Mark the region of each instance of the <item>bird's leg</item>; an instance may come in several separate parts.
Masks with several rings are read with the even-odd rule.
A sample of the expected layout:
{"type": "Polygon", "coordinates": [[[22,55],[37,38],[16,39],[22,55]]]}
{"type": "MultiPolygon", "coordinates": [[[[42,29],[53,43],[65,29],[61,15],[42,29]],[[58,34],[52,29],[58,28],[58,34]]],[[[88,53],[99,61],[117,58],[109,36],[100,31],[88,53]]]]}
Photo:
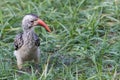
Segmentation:
{"type": "Polygon", "coordinates": [[[34,57],[35,67],[38,71],[39,65],[39,60],[38,55],[35,59],[34,57]]]}
{"type": "Polygon", "coordinates": [[[39,68],[39,59],[40,53],[39,48],[38,50],[35,54],[34,58],[35,66],[35,73],[38,74],[39,74],[40,69],[39,68]]]}
{"type": "Polygon", "coordinates": [[[22,69],[22,66],[23,62],[21,58],[17,57],[17,65],[20,70],[22,69]]]}
{"type": "Polygon", "coordinates": [[[36,53],[35,54],[34,58],[35,66],[36,70],[39,70],[39,61],[40,53],[40,49],[38,48],[36,53]]]}

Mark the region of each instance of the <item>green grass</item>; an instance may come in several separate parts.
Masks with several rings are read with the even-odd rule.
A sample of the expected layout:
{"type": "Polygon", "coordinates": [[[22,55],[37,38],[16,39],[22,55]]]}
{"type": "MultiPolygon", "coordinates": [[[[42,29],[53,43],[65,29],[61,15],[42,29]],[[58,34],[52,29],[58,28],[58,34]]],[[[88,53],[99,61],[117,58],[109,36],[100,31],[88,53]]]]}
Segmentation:
{"type": "Polygon", "coordinates": [[[120,25],[120,1],[118,0],[0,0],[0,80],[120,80],[120,25]],[[13,40],[16,34],[20,32],[22,30],[21,27],[21,21],[24,15],[29,13],[34,13],[40,16],[40,18],[44,20],[50,27],[52,31],[52,33],[50,33],[46,32],[43,28],[39,27],[35,28],[36,33],[40,36],[41,42],[41,47],[40,45],[41,50],[40,65],[40,74],[36,75],[33,64],[29,64],[31,67],[31,73],[25,71],[21,71],[17,69],[15,56],[13,54],[14,49],[13,46],[13,40]],[[18,72],[22,74],[20,76],[18,72]]]}

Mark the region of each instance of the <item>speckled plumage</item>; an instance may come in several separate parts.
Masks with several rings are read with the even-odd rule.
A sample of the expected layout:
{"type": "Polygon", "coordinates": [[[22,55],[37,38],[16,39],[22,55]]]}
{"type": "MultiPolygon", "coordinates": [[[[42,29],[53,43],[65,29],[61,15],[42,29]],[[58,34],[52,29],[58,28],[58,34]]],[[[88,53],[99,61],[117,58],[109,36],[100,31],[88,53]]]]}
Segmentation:
{"type": "Polygon", "coordinates": [[[39,62],[40,51],[39,47],[40,43],[39,37],[34,33],[34,26],[33,28],[34,24],[33,21],[37,20],[38,16],[37,18],[35,15],[27,15],[23,18],[22,23],[23,32],[18,34],[18,36],[17,34],[14,40],[14,50],[15,48],[14,55],[16,56],[18,68],[21,69],[22,67],[22,63],[23,65],[24,61],[28,61],[33,60],[37,63],[39,62]]]}
{"type": "MultiPolygon", "coordinates": [[[[29,41],[26,42],[28,43],[24,42],[23,36],[24,34],[22,33],[24,32],[20,33],[17,35],[16,36],[14,40],[14,49],[17,50],[22,47],[24,43],[27,44],[28,44],[29,41]]],[[[27,38],[28,41],[29,38],[31,38],[29,39],[33,39],[33,44],[35,46],[39,46],[40,45],[40,41],[38,36],[33,32],[32,35],[33,38],[32,38],[29,37],[28,35],[28,38],[26,37],[24,38],[27,38]]],[[[31,34],[27,34],[29,35],[30,35],[31,34]]],[[[30,44],[29,43],[29,45],[30,45],[30,44]]],[[[26,35],[27,36],[26,34],[25,37],[26,35]]]]}

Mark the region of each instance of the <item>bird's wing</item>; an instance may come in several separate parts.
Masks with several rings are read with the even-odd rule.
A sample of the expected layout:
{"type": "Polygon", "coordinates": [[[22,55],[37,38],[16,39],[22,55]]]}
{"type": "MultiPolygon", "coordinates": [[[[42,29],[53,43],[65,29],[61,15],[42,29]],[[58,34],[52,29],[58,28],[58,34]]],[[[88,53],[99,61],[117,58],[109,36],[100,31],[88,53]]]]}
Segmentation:
{"type": "Polygon", "coordinates": [[[20,46],[22,46],[24,42],[22,37],[23,33],[21,33],[17,35],[16,36],[14,40],[14,49],[17,50],[20,48],[22,47],[20,46]]]}
{"type": "Polygon", "coordinates": [[[38,34],[34,34],[35,45],[38,46],[40,46],[40,40],[38,36],[36,35],[38,34]]]}

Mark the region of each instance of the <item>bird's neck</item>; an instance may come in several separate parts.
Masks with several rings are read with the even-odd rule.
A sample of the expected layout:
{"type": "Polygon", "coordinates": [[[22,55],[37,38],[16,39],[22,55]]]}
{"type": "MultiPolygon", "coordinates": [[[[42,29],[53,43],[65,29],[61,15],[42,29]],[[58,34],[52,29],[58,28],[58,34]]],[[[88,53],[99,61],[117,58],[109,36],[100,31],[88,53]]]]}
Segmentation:
{"type": "Polygon", "coordinates": [[[35,30],[23,30],[24,34],[31,33],[35,32],[33,31],[35,30]]]}
{"type": "Polygon", "coordinates": [[[28,30],[30,31],[24,31],[23,36],[24,43],[28,48],[32,49],[33,48],[35,44],[34,35],[35,34],[33,30],[28,30]]]}
{"type": "Polygon", "coordinates": [[[33,38],[34,30],[26,30],[22,33],[24,33],[24,38],[28,39],[27,38],[33,39],[31,38],[33,38]]]}

